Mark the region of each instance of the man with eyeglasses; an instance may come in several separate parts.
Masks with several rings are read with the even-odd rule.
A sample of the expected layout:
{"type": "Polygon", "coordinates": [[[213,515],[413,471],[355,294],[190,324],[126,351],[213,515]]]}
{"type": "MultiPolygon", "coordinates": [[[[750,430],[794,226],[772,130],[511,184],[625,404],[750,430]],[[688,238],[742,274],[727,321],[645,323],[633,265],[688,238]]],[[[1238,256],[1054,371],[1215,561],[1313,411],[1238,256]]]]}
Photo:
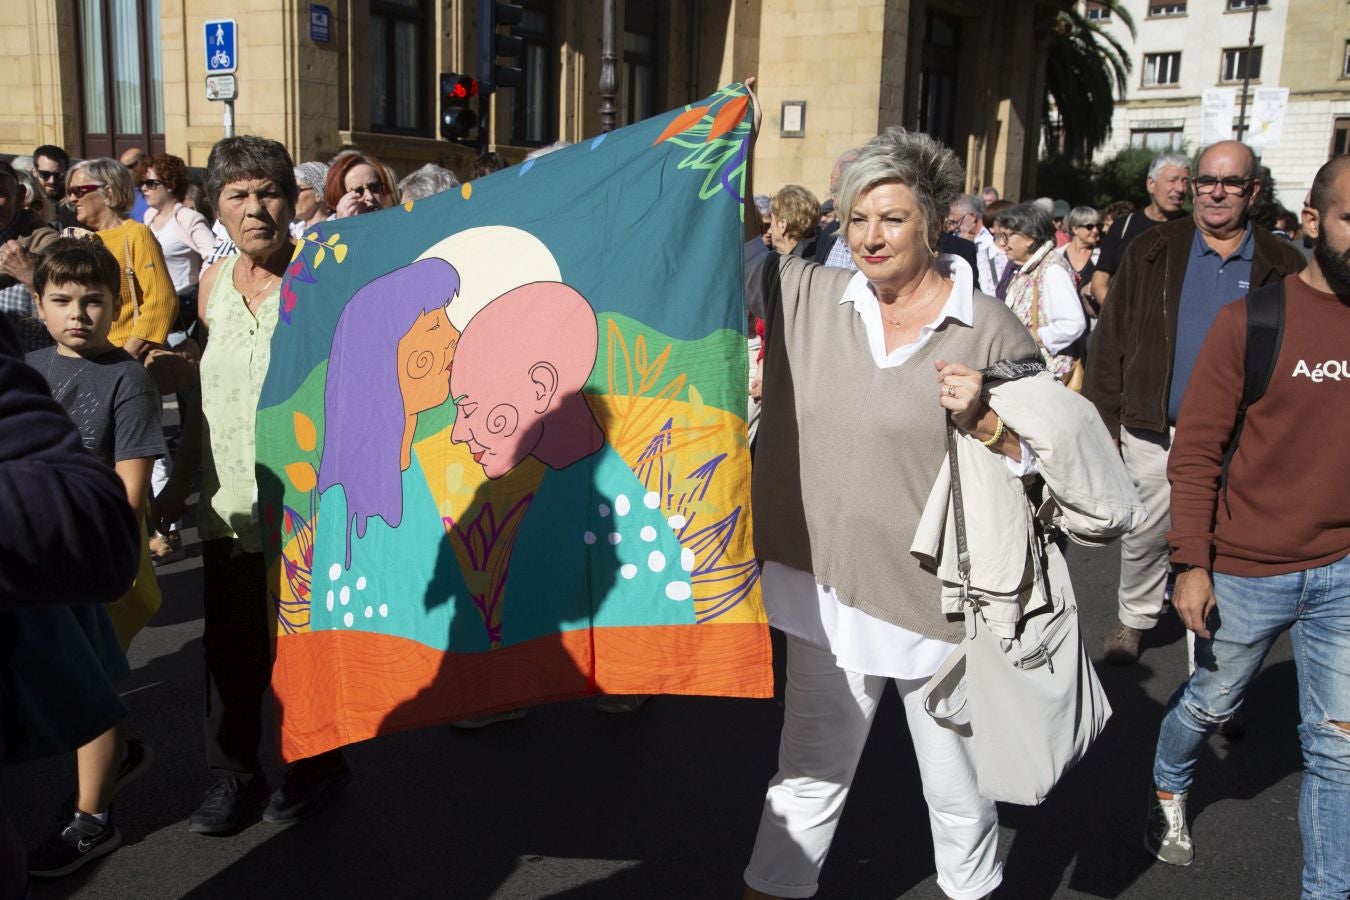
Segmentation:
{"type": "Polygon", "coordinates": [[[994,260],[994,236],[983,222],[985,206],[981,199],[969,194],[960,196],[950,207],[945,230],[950,233],[974,243],[976,247],[976,268],[979,288],[985,294],[993,296],[1000,276],[994,260]]]}
{"type": "Polygon", "coordinates": [[[53,145],[41,145],[33,151],[33,167],[31,172],[56,210],[56,221],[59,228],[77,227],[78,223],[73,209],[61,202],[65,199],[65,178],[70,165],[69,155],[61,147],[53,145]]]}
{"type": "Polygon", "coordinates": [[[1254,152],[1238,141],[1222,141],[1201,153],[1193,177],[1194,214],[1157,226],[1131,244],[1110,284],[1089,358],[1084,393],[1094,403],[1117,442],[1149,514],[1146,523],[1123,538],[1117,622],[1104,644],[1106,661],[1125,666],[1137,661],[1143,633],[1155,626],[1163,610],[1168,571],[1167,531],[1170,520],[1170,489],[1167,477],[1167,462],[1181,402],[1202,342],[1220,307],[1255,288],[1300,271],[1306,262],[1295,248],[1249,220],[1249,207],[1261,189],[1254,152]]]}

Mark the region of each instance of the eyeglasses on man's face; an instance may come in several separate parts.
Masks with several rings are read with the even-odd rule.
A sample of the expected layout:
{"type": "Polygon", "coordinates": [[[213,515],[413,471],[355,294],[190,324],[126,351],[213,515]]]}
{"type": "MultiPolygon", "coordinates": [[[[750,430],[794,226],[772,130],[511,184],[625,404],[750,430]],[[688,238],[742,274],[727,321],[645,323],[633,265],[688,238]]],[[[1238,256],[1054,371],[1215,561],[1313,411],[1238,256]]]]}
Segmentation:
{"type": "Polygon", "coordinates": [[[74,199],[78,199],[96,191],[101,189],[105,185],[94,183],[86,183],[86,184],[71,186],[67,192],[68,197],[74,199]]]}
{"type": "Polygon", "coordinates": [[[1192,180],[1192,187],[1197,194],[1214,192],[1216,187],[1221,186],[1224,195],[1242,195],[1248,192],[1256,182],[1256,178],[1245,178],[1233,176],[1220,179],[1212,176],[1200,176],[1192,180]]]}
{"type": "Polygon", "coordinates": [[[36,168],[35,173],[40,180],[47,182],[56,182],[58,183],[64,179],[65,174],[62,170],[49,171],[36,168]]]}

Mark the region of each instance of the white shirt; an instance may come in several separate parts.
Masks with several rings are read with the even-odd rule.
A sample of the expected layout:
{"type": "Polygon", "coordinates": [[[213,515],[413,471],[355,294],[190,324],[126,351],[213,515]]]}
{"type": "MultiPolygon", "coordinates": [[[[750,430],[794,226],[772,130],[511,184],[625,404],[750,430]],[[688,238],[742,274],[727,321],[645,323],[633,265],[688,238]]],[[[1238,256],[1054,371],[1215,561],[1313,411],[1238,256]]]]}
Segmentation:
{"type": "Polygon", "coordinates": [[[186,208],[181,203],[176,205],[165,225],[157,230],[152,223],[158,212],[153,208],[146,211],[144,222],[152,231],[160,245],[175,292],[180,292],[197,283],[204,253],[191,242],[195,236],[205,245],[207,253],[210,248],[209,236],[210,230],[203,216],[186,208]],[[189,220],[193,234],[185,233],[180,222],[180,216],[189,220]]]}
{"type": "MultiPolygon", "coordinates": [[[[776,562],[765,561],[762,574],[763,595],[770,626],[831,651],[840,667],[851,672],[909,680],[928,678],[940,667],[955,646],[896,626],[840,602],[832,586],[818,584],[812,574],[776,562]]],[[[917,340],[887,353],[879,302],[862,272],[854,275],[840,299],[840,304],[851,303],[864,324],[872,357],[879,369],[900,366],[911,358],[928,342],[938,325],[950,318],[969,326],[973,319],[973,276],[966,261],[944,253],[937,261],[938,271],[949,275],[954,287],[937,317],[921,328],[917,340]]],[[[1016,474],[1022,475],[1035,469],[1030,449],[1022,445],[1022,462],[1007,461],[1016,474]]],[[[939,603],[937,587],[932,602],[939,603]]]]}
{"type": "Polygon", "coordinates": [[[1074,275],[1063,268],[1056,266],[1045,271],[1041,285],[1040,300],[1042,313],[1037,331],[1041,341],[1051,354],[1061,353],[1086,331],[1087,326],[1074,275]]]}
{"type": "MultiPolygon", "coordinates": [[[[977,248],[978,276],[978,284],[981,292],[994,297],[998,280],[1002,273],[1002,266],[998,264],[995,255],[997,253],[992,232],[982,225],[980,232],[972,239],[977,248]]],[[[1002,263],[1006,266],[1006,256],[1002,263]]]]}

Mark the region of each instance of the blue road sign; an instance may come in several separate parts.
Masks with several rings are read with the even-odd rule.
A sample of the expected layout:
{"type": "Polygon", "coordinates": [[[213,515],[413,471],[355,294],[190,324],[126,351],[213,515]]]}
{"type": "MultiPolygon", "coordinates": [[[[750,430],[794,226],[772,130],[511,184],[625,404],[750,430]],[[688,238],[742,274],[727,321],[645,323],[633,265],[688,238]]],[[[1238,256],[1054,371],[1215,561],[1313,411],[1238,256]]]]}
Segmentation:
{"type": "Polygon", "coordinates": [[[328,43],[331,39],[331,11],[328,6],[315,3],[311,3],[309,8],[310,12],[310,32],[311,40],[317,43],[328,43]]]}
{"type": "Polygon", "coordinates": [[[207,74],[226,74],[236,72],[238,64],[237,53],[238,49],[236,37],[237,32],[235,19],[223,19],[221,20],[210,20],[205,23],[205,57],[207,74]]]}

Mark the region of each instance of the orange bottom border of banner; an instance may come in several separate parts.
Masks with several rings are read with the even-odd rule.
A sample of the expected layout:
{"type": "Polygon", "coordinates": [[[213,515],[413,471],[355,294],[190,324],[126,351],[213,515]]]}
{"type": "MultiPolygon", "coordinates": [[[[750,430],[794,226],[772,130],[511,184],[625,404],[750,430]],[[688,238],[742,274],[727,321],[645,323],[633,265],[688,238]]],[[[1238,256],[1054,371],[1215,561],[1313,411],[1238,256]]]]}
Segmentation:
{"type": "Polygon", "coordinates": [[[366,632],[322,631],[278,636],[272,682],[276,698],[282,757],[289,762],[380,735],[434,725],[504,709],[572,699],[594,694],[678,694],[768,699],[773,693],[772,654],[767,625],[760,623],[714,624],[572,630],[483,653],[444,653],[407,638],[366,632]]]}

